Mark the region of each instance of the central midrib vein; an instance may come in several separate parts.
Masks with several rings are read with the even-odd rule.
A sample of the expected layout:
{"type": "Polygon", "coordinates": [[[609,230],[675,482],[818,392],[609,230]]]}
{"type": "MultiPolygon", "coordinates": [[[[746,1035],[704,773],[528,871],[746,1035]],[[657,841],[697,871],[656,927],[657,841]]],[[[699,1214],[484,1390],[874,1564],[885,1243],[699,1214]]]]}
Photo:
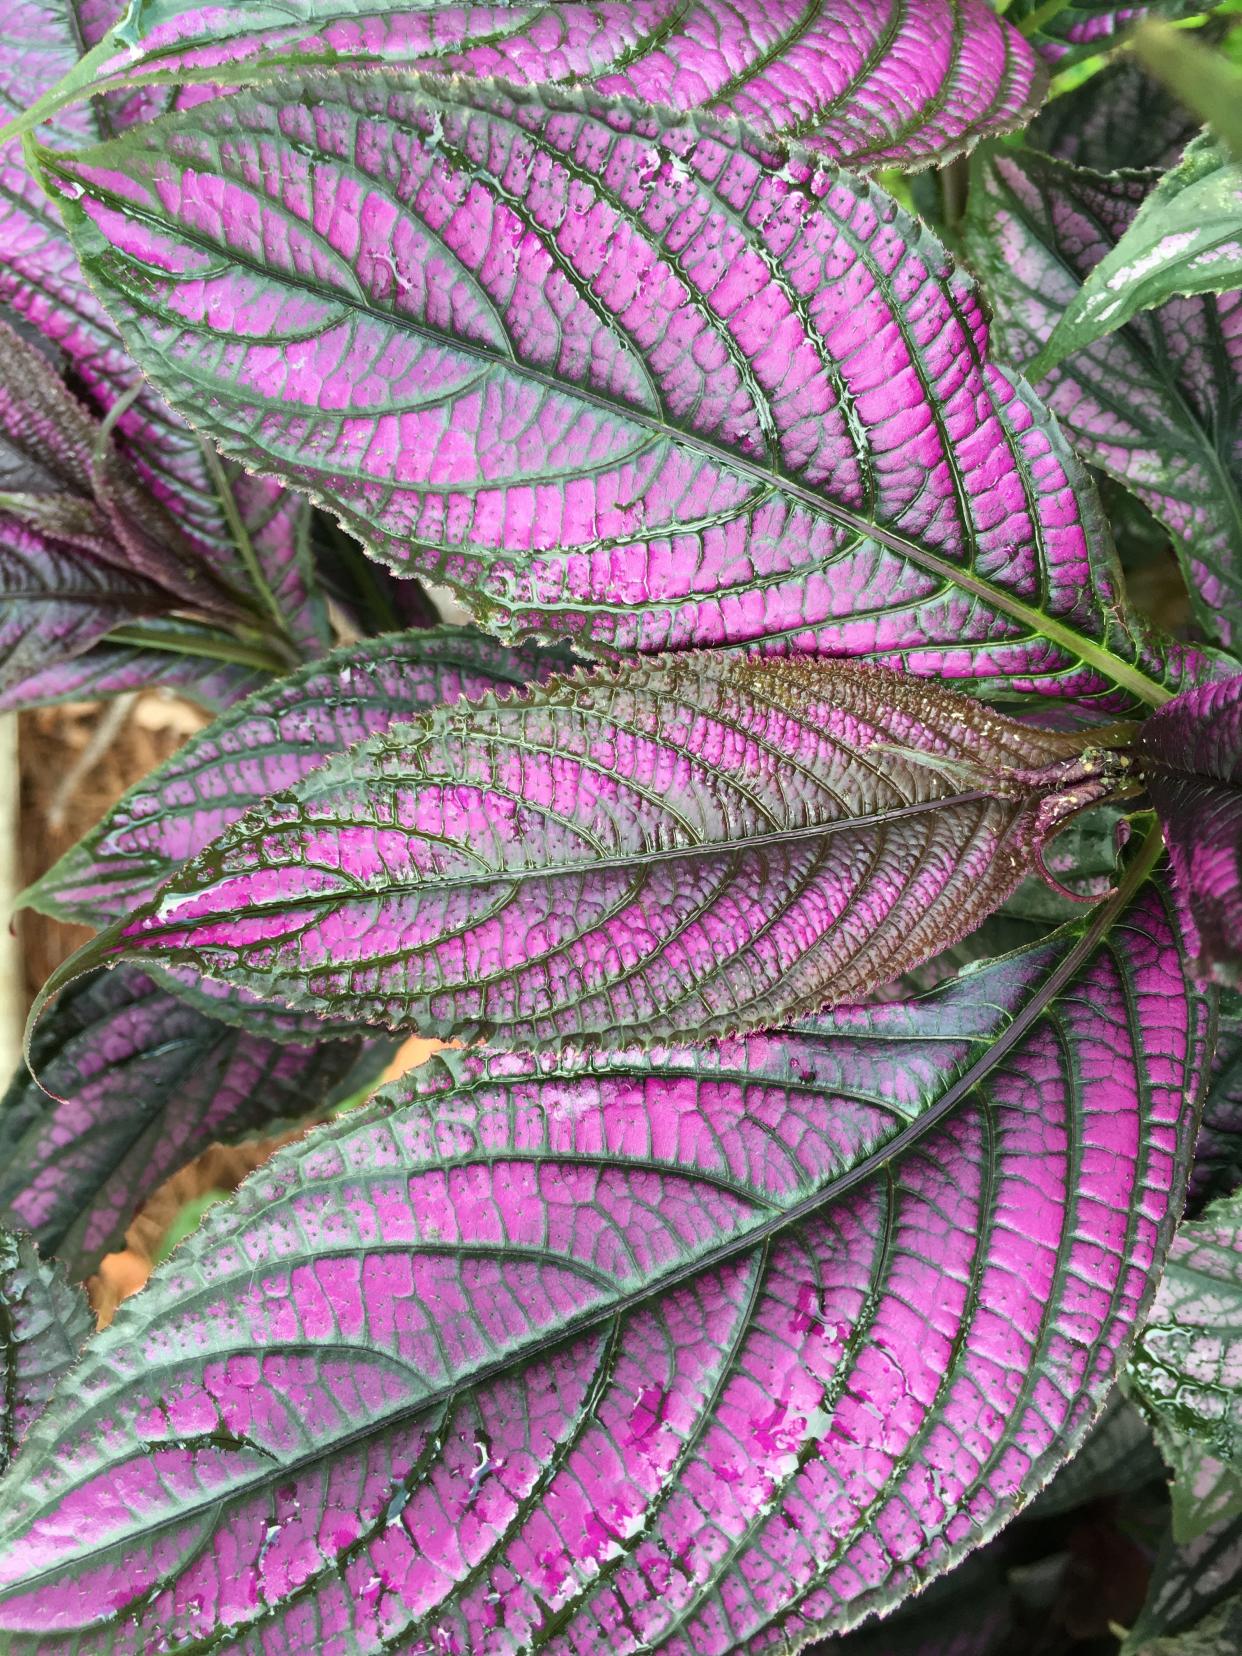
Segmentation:
{"type": "MultiPolygon", "coordinates": [[[[324,291],[294,274],[274,272],[232,248],[223,248],[178,221],[166,220],[94,182],[71,177],[73,162],[89,163],[101,150],[86,150],[71,158],[39,147],[39,165],[120,214],[163,234],[173,233],[188,246],[219,257],[265,281],[359,313],[395,331],[405,331],[540,385],[557,396],[582,400],[611,415],[643,426],[769,488],[773,485],[814,512],[880,544],[947,583],[973,595],[1039,637],[1056,644],[1150,706],[1160,706],[1173,694],[1099,643],[986,580],[953,564],[940,554],[794,480],[783,471],[758,464],[694,430],[604,395],[593,387],[558,379],[554,374],[428,324],[373,305],[357,294],[324,291]]],[[[67,219],[106,241],[75,199],[58,191],[56,199],[67,219]]],[[[123,152],[129,146],[123,137],[112,145],[123,152]]],[[[124,256],[138,266],[143,262],[128,252],[124,256]]],[[[160,280],[170,280],[169,271],[158,270],[160,280]]]]}
{"type": "MultiPolygon", "coordinates": [[[[1069,983],[1143,885],[1164,847],[1159,831],[1153,829],[1112,897],[1100,905],[1081,935],[1006,1026],[931,1106],[918,1118],[819,1189],[669,1271],[656,1284],[647,1283],[596,1306],[534,1340],[521,1352],[502,1353],[470,1374],[429,1389],[423,1396],[289,1461],[232,1488],[223,1496],[210,1496],[144,1526],[142,1533],[146,1539],[225,1501],[232,1502],[277,1479],[284,1483],[302,1471],[449,1402],[465,1389],[476,1389],[516,1366],[523,1367],[707,1273],[759,1248],[843,1197],[882,1168],[904,1156],[995,1070],[1069,983]]],[[[31,1589],[56,1574],[56,1565],[49,1565],[0,1589],[0,1601],[31,1589]]]]}

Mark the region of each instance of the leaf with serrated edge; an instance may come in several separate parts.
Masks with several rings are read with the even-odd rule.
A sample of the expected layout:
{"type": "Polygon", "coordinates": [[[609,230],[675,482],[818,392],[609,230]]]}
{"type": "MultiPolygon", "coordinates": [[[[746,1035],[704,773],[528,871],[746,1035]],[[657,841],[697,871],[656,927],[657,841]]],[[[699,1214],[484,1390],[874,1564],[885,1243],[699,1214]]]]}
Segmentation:
{"type": "Polygon", "coordinates": [[[95,1324],[85,1295],[67,1280],[60,1262],[41,1260],[32,1237],[0,1228],[0,1447],[0,1472],[4,1471],[33,1422],[44,1409],[57,1381],[69,1370],[95,1324]]]}
{"type": "Polygon", "coordinates": [[[1201,976],[1235,989],[1242,986],[1242,674],[1229,680],[1186,693],[1164,706],[1141,725],[1134,745],[1140,770],[1159,818],[1169,852],[1185,935],[1201,976]]]}
{"type": "Polygon", "coordinates": [[[249,1656],[331,1648],[504,1650],[766,1656],[884,1608],[988,1538],[1073,1450],[1110,1390],[1166,1248],[1191,1155],[1205,1027],[1157,889],[1130,895],[1141,861],[1110,906],[1032,950],[993,963],[920,1002],[848,1010],[799,1030],[710,1047],[552,1059],[450,1052],[270,1164],[216,1209],[91,1345],[0,1490],[0,1620],[14,1652],[58,1656],[93,1640],[124,1656],[159,1636],[249,1656]]]}
{"type": "Polygon", "coordinates": [[[306,777],[334,755],[429,708],[504,687],[518,687],[565,662],[563,657],[534,649],[512,650],[466,628],[442,627],[351,644],[261,690],[185,743],[175,754],[136,783],[91,832],[22,896],[42,913],[103,926],[150,898],[170,875],[252,807],[306,777]]]}
{"type": "MultiPolygon", "coordinates": [[[[1242,371],[1242,294],[1174,299],[1084,347],[1038,382],[1038,388],[1087,458],[1131,489],[1169,530],[1182,563],[1196,617],[1207,635],[1234,644],[1242,608],[1242,404],[1236,390],[1242,371]]],[[[974,167],[965,248],[996,309],[997,346],[1029,372],[1063,307],[1071,302],[1083,278],[1117,245],[1152,187],[1153,174],[1124,172],[1103,176],[1030,151],[1000,153],[974,167]]]]}
{"type": "Polygon", "coordinates": [[[819,661],[748,662],[703,653],[563,680],[517,695],[435,710],[358,745],[246,816],[161,886],[146,907],[102,933],[50,981],[44,996],[88,966],[123,958],[191,968],[292,1009],[506,1046],[710,1036],[766,1026],[865,994],[968,933],[1031,872],[1059,820],[1116,788],[1128,761],[1089,746],[1087,735],[1033,730],[939,687],[879,669],[819,661]]]}
{"type": "Polygon", "coordinates": [[[380,6],[373,0],[305,0],[297,7],[255,3],[231,10],[193,0],[135,6],[97,51],[93,89],[175,82],[178,104],[193,101],[184,83],[236,84],[315,64],[464,73],[468,77],[499,77],[518,84],[589,83],[608,96],[635,98],[681,112],[701,108],[739,116],[766,133],[798,136],[830,156],[856,165],[921,167],[945,161],[984,137],[1023,125],[1044,93],[1044,73],[1023,37],[979,0],[632,0],[624,5],[549,4],[454,5],[415,0],[380,6]]]}
{"type": "Polygon", "coordinates": [[[485,84],[421,82],[339,73],[243,90],[74,155],[39,155],[87,267],[152,381],[229,454],[320,496],[381,560],[450,584],[497,630],[554,632],[606,652],[742,643],[869,658],[1005,690],[1157,701],[1188,669],[1185,650],[1141,637],[1124,615],[1110,540],[1089,481],[1039,402],[987,360],[987,327],[975,293],[926,231],[881,193],[808,160],[754,153],[738,130],[689,117],[675,124],[553,90],[538,99],[485,84]]]}
{"type": "Polygon", "coordinates": [[[89,1276],[103,1254],[119,1245],[130,1220],[144,1197],[215,1141],[239,1137],[281,1120],[302,1120],[320,1108],[358,1057],[358,1042],[324,1041],[306,1045],[278,1044],[205,1017],[133,969],[125,968],[85,978],[64,997],[38,1031],[30,1054],[39,1082],[22,1065],[0,1102],[0,1218],[33,1233],[43,1248],[66,1258],[75,1276],[89,1276]]]}

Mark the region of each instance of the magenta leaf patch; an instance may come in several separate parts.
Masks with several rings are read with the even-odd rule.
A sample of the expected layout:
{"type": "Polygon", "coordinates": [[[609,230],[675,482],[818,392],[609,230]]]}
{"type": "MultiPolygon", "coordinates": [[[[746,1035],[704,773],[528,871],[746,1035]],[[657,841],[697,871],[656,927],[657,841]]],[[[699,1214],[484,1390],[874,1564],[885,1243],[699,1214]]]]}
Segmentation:
{"type": "Polygon", "coordinates": [[[1061,820],[1126,784],[1128,759],[1090,746],[1087,733],[1058,734],[1020,725],[947,690],[877,669],[818,661],[748,662],[703,653],[554,682],[524,695],[439,709],[373,737],[264,803],[166,881],[149,904],[96,939],[54,981],[65,982],[88,965],[121,958],[190,968],[293,1010],[512,1046],[709,1036],[765,1026],[864,995],[967,934],[1034,869],[1061,820]]]}
{"type": "MultiPolygon", "coordinates": [[[[197,83],[236,84],[315,64],[458,73],[533,86],[566,81],[683,112],[701,108],[739,117],[761,133],[792,136],[853,165],[926,166],[950,158],[983,137],[1023,124],[1043,94],[1044,75],[1023,36],[980,0],[630,0],[625,4],[428,4],[423,0],[384,5],[369,0],[304,0],[297,6],[252,3],[234,10],[190,0],[145,0],[97,47],[94,87],[122,89],[189,82],[174,99],[193,102],[197,83]]],[[[149,115],[151,98],[128,107],[149,115]]]]}
{"type": "Polygon", "coordinates": [[[1112,1386],[1168,1244],[1192,1149],[1203,1028],[1161,897],[1151,885],[1036,947],[986,966],[922,1001],[844,1011],[800,1029],[702,1048],[539,1059],[450,1052],[276,1159],[208,1218],[86,1350],[0,1490],[0,1621],[14,1653],[218,1640],[243,1653],[320,1649],[529,1650],[688,1653],[777,1652],[884,1607],[988,1538],[1075,1448],[1112,1386]]]}
{"type": "Polygon", "coordinates": [[[302,1033],[312,1044],[277,1043],[206,1017],[140,973],[126,968],[91,976],[76,984],[39,1028],[30,1052],[37,1083],[23,1065],[0,1101],[0,1221],[32,1232],[46,1251],[56,1251],[78,1278],[91,1274],[104,1254],[117,1247],[143,1199],[213,1142],[249,1136],[276,1123],[313,1118],[359,1058],[358,1041],[320,1041],[311,1030],[302,1033]]]}
{"type": "MultiPolygon", "coordinates": [[[[101,415],[137,392],[119,413],[114,432],[122,456],[135,470],[150,498],[169,516],[197,560],[200,573],[209,572],[262,605],[270,592],[296,654],[319,655],[330,641],[324,609],[303,550],[306,507],[269,479],[237,480],[241,533],[220,470],[197,436],[142,379],[105,310],[85,280],[60,218],[24,165],[19,141],[0,147],[0,300],[63,350],[86,395],[101,415]],[[242,538],[252,541],[255,560],[238,543],[242,538]]],[[[21,115],[77,65],[80,39],[90,42],[118,18],[119,0],[69,5],[66,0],[15,0],[4,13],[4,50],[0,57],[0,111],[21,115]]],[[[61,144],[90,142],[127,124],[124,109],[100,121],[90,107],[59,110],[48,135],[61,144]]]]}
{"type": "Polygon", "coordinates": [[[1127,615],[1094,489],[1041,404],[991,362],[979,298],[930,235],[878,190],[794,156],[756,153],[738,130],[689,118],[662,129],[650,115],[549,92],[545,100],[465,82],[410,84],[376,74],[309,77],[250,89],[174,115],[78,155],[38,153],[83,259],[145,372],[233,457],[324,498],[380,559],[453,585],[481,618],[514,636],[548,630],[608,653],[730,643],[864,657],[1003,690],[1155,702],[1190,666],[1183,648],[1153,643],[1127,615]]]}
{"type": "Polygon", "coordinates": [[[61,1263],[42,1260],[31,1237],[0,1229],[0,1368],[5,1383],[0,1388],[0,1473],[5,1470],[31,1425],[45,1407],[57,1381],[69,1370],[95,1324],[85,1295],[68,1281],[61,1263]]]}
{"type": "MultiPolygon", "coordinates": [[[[1077,350],[1039,382],[1039,389],[1089,459],[1128,486],[1169,530],[1184,567],[1197,618],[1208,636],[1236,645],[1242,605],[1242,409],[1235,391],[1242,372],[1242,293],[1170,299],[1155,312],[1136,315],[1125,325],[1077,350]]],[[[1085,277],[1111,253],[1148,196],[1156,175],[1126,171],[1105,177],[1034,152],[1000,153],[976,167],[965,245],[996,309],[1000,345],[1012,361],[1025,367],[1036,358],[1085,277]]]]}
{"type": "MultiPolygon", "coordinates": [[[[267,672],[223,663],[218,660],[168,652],[140,644],[128,645],[105,641],[68,660],[48,665],[46,649],[42,662],[31,662],[16,687],[0,693],[0,711],[7,712],[34,706],[111,697],[156,684],[182,694],[209,710],[220,711],[258,687],[268,676],[267,672]]],[[[134,633],[160,637],[160,629],[147,622],[134,633]]]]}
{"type": "Polygon", "coordinates": [[[1186,694],[1167,704],[1142,725],[1136,744],[1147,789],[1159,816],[1168,848],[1187,943],[1201,975],[1234,988],[1242,986],[1242,680],[1242,676],[1186,694]]]}
{"type": "Polygon", "coordinates": [[[303,779],[334,755],[427,709],[498,688],[520,686],[565,660],[530,649],[516,652],[464,628],[439,628],[380,638],[347,647],[262,689],[186,742],[170,759],[147,775],[24,896],[44,913],[103,926],[153,896],[164,881],[248,810],[303,779]]]}

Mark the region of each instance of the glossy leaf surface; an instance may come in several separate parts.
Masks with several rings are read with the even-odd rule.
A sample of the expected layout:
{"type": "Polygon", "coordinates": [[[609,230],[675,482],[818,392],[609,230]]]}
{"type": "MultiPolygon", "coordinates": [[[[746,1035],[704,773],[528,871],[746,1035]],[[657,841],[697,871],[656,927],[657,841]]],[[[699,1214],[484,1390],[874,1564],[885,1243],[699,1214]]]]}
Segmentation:
{"type": "Polygon", "coordinates": [[[1039,378],[1067,356],[1117,328],[1139,312],[1164,304],[1170,298],[1205,293],[1224,293],[1242,286],[1242,165],[1232,160],[1218,142],[1206,135],[1192,142],[1181,162],[1155,185],[1115,247],[1094,267],[1056,325],[1031,372],[1039,378]]]}
{"type": "Polygon", "coordinates": [[[36,1035],[30,1057],[39,1082],[22,1066],[0,1103],[0,1213],[6,1223],[31,1231],[44,1249],[67,1259],[75,1276],[90,1275],[102,1255],[117,1246],[142,1199],[216,1140],[240,1137],[281,1120],[303,1120],[321,1107],[358,1057],[358,1042],[330,1041],[301,1046],[273,1043],[203,1016],[140,973],[127,968],[83,979],[62,999],[36,1035]]]}
{"type": "Polygon", "coordinates": [[[434,711],[363,743],[268,802],[175,874],[144,909],[102,934],[66,971],[120,957],[188,967],[293,1009],[508,1045],[707,1036],[770,1025],[867,993],[967,933],[1034,868],[1042,846],[1064,815],[1113,785],[1111,759],[1080,758],[1086,738],[1029,729],[940,688],[875,669],[815,661],[762,663],[702,655],[553,683],[523,696],[434,711]]]}
{"type": "MultiPolygon", "coordinates": [[[[1226,644],[1236,642],[1242,607],[1242,405],[1236,391],[1242,371],[1242,296],[1231,294],[1174,299],[1076,352],[1039,383],[1039,389],[1089,459],[1128,486],[1170,531],[1187,576],[1196,615],[1206,633],[1226,644]]],[[[1118,245],[1152,188],[1151,174],[1121,173],[1106,177],[1028,151],[1000,154],[975,169],[966,247],[997,312],[999,345],[1012,361],[1030,370],[1064,306],[1071,303],[1083,280],[1118,245]]]]}
{"type": "Polygon", "coordinates": [[[1221,1460],[1242,1467],[1242,1194],[1212,1202],[1199,1220],[1188,1221],[1178,1228],[1149,1322],[1139,1337],[1131,1363],[1132,1385],[1144,1406],[1180,1430],[1197,1437],[1221,1460]]]}
{"type": "Polygon", "coordinates": [[[553,631],[607,652],[748,643],[877,658],[921,673],[1057,694],[1104,695],[1118,682],[1138,698],[1160,699],[1146,675],[1176,680],[1185,664],[1173,647],[1157,651],[1126,622],[1095,492],[1041,405],[987,360],[987,328],[975,294],[931,237],[878,191],[794,158],[752,156],[732,128],[672,125],[552,93],[549,104],[473,83],[408,85],[377,75],[312,77],[244,91],[131,132],[111,145],[42,161],[85,260],[144,370],[232,456],[320,495],[382,560],[451,584],[496,629],[553,631]]]}
{"type": "Polygon", "coordinates": [[[0,1229],[0,1371],[4,1377],[0,1392],[0,1472],[4,1471],[36,1417],[42,1412],[57,1381],[68,1371],[95,1323],[83,1292],[69,1283],[59,1262],[41,1260],[32,1238],[0,1229]]]}
{"type": "Polygon", "coordinates": [[[316,63],[455,72],[531,85],[569,81],[682,112],[700,108],[738,116],[759,131],[802,138],[835,159],[868,165],[926,166],[959,152],[981,137],[1023,124],[1043,92],[1043,74],[1023,37],[979,0],[635,0],[627,4],[455,5],[413,0],[378,6],[374,0],[311,0],[297,5],[259,4],[233,10],[193,1],[147,2],[131,10],[113,37],[115,56],[99,63],[97,84],[193,81],[234,83],[316,63]]]}
{"type": "Polygon", "coordinates": [[[1159,815],[1169,852],[1187,940],[1202,975],[1235,988],[1242,985],[1242,676],[1178,697],[1143,723],[1136,745],[1148,791],[1159,815]]]}
{"type": "Polygon", "coordinates": [[[183,1246],[95,1342],[39,1426],[0,1498],[0,1620],[15,1652],[69,1650],[86,1638],[138,1652],[151,1631],[246,1652],[399,1648],[649,1651],[705,1656],[782,1650],[883,1607],[987,1538],[1074,1448],[1111,1387],[1180,1205],[1193,1132],[1201,1031],[1162,900],[1149,885],[1141,897],[916,1002],[844,1011],[802,1030],[704,1048],[558,1060],[449,1052],[260,1171],[183,1246]]]}
{"type": "Polygon", "coordinates": [[[332,756],[431,707],[500,688],[521,686],[547,669],[537,650],[514,651],[463,628],[438,628],[345,646],[326,658],[266,687],[195,736],[141,781],[24,896],[43,912],[103,926],[150,898],[170,875],[252,807],[299,782],[332,756]]]}

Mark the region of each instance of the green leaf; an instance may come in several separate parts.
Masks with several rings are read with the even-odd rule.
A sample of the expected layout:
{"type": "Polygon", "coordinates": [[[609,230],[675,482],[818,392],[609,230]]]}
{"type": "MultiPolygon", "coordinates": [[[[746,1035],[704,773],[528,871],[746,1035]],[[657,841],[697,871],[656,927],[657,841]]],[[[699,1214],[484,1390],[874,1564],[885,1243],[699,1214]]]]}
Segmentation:
{"type": "Polygon", "coordinates": [[[1087,277],[1027,373],[1037,381],[1068,356],[1117,329],[1142,310],[1153,308],[1176,296],[1225,292],[1242,285],[1242,168],[1217,141],[1205,134],[1191,143],[1179,165],[1166,174],[1144,202],[1125,234],[1087,277]]]}
{"type": "Polygon", "coordinates": [[[4,1471],[24,1436],[46,1405],[57,1381],[69,1370],[95,1324],[85,1293],[69,1283],[59,1262],[41,1260],[32,1237],[0,1228],[0,1472],[4,1471]]]}
{"type": "Polygon", "coordinates": [[[1233,1466],[1242,1466],[1242,1191],[1208,1205],[1200,1219],[1183,1223],[1176,1236],[1150,1319],[1137,1342],[1131,1364],[1130,1383],[1134,1395],[1152,1415],[1199,1439],[1212,1454],[1233,1466]]]}

